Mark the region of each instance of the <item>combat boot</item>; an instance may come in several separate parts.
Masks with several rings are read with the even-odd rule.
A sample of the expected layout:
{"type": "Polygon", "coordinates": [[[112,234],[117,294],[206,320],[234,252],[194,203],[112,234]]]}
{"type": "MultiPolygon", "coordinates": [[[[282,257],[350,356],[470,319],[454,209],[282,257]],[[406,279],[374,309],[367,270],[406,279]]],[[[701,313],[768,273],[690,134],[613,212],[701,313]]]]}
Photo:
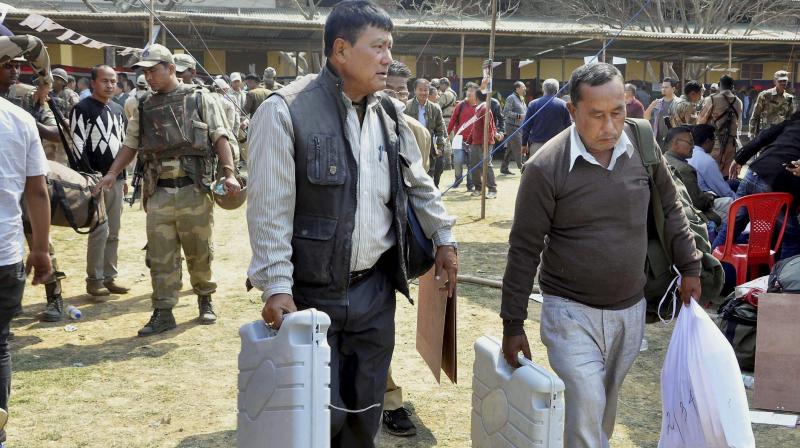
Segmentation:
{"type": "Polygon", "coordinates": [[[156,334],[176,328],[176,323],[171,309],[154,309],[153,313],[148,323],[143,328],[138,331],[138,336],[142,337],[156,334]]]}
{"type": "Polygon", "coordinates": [[[198,297],[199,319],[200,323],[206,325],[216,323],[217,317],[213,308],[212,300],[210,295],[202,295],[198,297]]]}
{"type": "Polygon", "coordinates": [[[47,303],[45,310],[40,314],[40,319],[45,322],[56,322],[61,321],[64,317],[64,309],[63,300],[61,294],[60,281],[56,281],[56,282],[45,284],[47,303]]]}

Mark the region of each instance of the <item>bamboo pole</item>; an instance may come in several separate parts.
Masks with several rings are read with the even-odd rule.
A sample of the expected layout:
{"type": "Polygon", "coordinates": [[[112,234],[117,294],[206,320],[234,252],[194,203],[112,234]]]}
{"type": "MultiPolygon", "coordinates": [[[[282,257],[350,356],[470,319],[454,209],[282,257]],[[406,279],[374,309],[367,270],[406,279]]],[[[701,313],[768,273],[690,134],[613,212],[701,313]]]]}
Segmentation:
{"type": "Polygon", "coordinates": [[[464,56],[465,40],[465,36],[462,32],[461,39],[459,65],[459,85],[457,95],[458,98],[461,98],[463,93],[465,92],[464,85],[464,56]]]}
{"type": "Polygon", "coordinates": [[[486,197],[488,170],[489,161],[487,161],[489,154],[489,138],[494,139],[494,136],[488,136],[490,126],[489,115],[491,108],[492,88],[493,66],[497,11],[497,0],[492,0],[492,16],[490,42],[488,66],[488,81],[483,123],[484,131],[483,144],[481,202],[481,219],[485,219],[486,197]]]}

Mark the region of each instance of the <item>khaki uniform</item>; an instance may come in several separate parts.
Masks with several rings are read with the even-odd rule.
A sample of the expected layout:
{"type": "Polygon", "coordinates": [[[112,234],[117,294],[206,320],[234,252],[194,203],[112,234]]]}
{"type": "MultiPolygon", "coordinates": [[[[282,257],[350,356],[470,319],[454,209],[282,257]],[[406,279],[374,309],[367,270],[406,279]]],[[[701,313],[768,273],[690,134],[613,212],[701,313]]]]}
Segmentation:
{"type": "Polygon", "coordinates": [[[153,308],[170,309],[176,305],[181,287],[181,248],[185,255],[194,293],[198,295],[211,295],[216,289],[211,268],[213,256],[212,236],[213,222],[213,204],[209,189],[212,178],[212,165],[209,155],[213,150],[213,144],[220,138],[229,136],[225,117],[218,103],[210,93],[188,85],[180,85],[169,93],[153,93],[142,98],[142,124],[138,112],[130,118],[124,145],[139,150],[138,156],[144,161],[143,200],[147,211],[146,229],[148,242],[147,257],[153,289],[152,300],[153,308]],[[167,182],[192,181],[186,185],[176,187],[158,186],[159,181],[167,182]]]}
{"type": "Polygon", "coordinates": [[[267,98],[272,92],[270,90],[263,87],[259,87],[247,92],[245,102],[244,108],[244,112],[251,116],[255,113],[258,108],[267,98]]]}
{"type": "Polygon", "coordinates": [[[442,111],[443,116],[446,126],[453,113],[455,106],[457,102],[457,95],[452,89],[448,88],[445,92],[441,93],[438,98],[437,101],[442,111]]]}
{"type": "Polygon", "coordinates": [[[233,156],[234,166],[237,166],[240,158],[240,149],[238,141],[235,137],[240,126],[241,121],[239,113],[232,101],[225,97],[225,95],[220,93],[214,92],[212,94],[218,102],[224,114],[226,128],[231,136],[232,136],[229,142],[233,151],[233,156]]]}
{"type": "Polygon", "coordinates": [[[757,98],[749,124],[749,132],[754,136],[763,131],[788,119],[794,111],[794,96],[786,92],[781,95],[777,93],[776,88],[771,88],[760,93],[757,98]]]}
{"type": "MultiPolygon", "coordinates": [[[[36,88],[30,85],[21,83],[18,83],[11,86],[8,91],[3,97],[28,112],[35,118],[37,122],[46,126],[57,126],[56,121],[52,111],[47,104],[41,105],[35,103],[34,96],[36,88]]],[[[62,144],[46,140],[42,140],[42,144],[47,159],[64,165],[68,165],[68,160],[62,144]]]]}
{"type": "Polygon", "coordinates": [[[51,92],[51,96],[64,117],[69,117],[71,112],[74,107],[80,100],[78,94],[71,89],[64,87],[61,92],[57,93],[51,92]]]}
{"type": "Polygon", "coordinates": [[[714,148],[711,153],[712,158],[717,162],[723,175],[727,175],[731,163],[739,146],[738,141],[738,134],[741,127],[743,104],[730,90],[726,90],[710,96],[705,99],[704,106],[697,123],[713,125],[716,130],[716,139],[714,148]],[[727,115],[729,108],[733,108],[734,118],[726,127],[727,115]]]}

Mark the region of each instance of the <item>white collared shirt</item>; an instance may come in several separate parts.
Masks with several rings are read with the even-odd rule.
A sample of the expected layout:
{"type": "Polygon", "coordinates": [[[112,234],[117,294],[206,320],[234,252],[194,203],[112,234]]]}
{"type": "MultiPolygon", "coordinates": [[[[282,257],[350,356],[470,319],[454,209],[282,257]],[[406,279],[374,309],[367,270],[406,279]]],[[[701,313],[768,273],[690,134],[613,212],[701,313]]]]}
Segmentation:
{"type": "MultiPolygon", "coordinates": [[[[582,141],[577,131],[575,124],[570,127],[570,163],[569,170],[570,172],[579,156],[588,162],[603,167],[590,152],[589,153],[582,141]]],[[[614,168],[617,160],[622,154],[626,153],[630,159],[635,149],[633,145],[625,133],[623,132],[620,138],[616,144],[613,151],[611,160],[607,169],[611,172],[614,168]]]]}
{"type": "Polygon", "coordinates": [[[426,104],[419,104],[418,115],[418,120],[422,125],[427,127],[427,120],[425,112],[425,106],[427,103],[426,101],[426,104]]]}

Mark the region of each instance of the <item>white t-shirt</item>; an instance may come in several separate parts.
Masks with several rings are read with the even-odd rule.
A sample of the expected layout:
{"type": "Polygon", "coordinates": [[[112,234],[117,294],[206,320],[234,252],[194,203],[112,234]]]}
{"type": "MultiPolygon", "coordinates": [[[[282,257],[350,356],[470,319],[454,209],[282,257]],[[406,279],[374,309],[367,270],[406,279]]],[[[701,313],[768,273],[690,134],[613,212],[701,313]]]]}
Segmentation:
{"type": "Polygon", "coordinates": [[[48,166],[35,121],[30,114],[1,97],[0,99],[0,266],[12,265],[22,261],[24,254],[24,234],[22,222],[20,201],[25,187],[27,177],[47,175],[48,166]]]}

